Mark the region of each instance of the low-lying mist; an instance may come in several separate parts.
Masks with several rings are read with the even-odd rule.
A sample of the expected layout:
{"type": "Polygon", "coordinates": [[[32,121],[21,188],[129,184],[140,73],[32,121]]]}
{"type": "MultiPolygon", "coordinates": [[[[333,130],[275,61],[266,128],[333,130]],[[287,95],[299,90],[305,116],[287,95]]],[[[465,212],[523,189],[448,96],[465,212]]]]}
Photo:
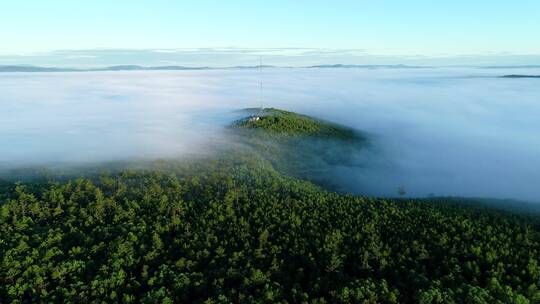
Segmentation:
{"type": "MultiPolygon", "coordinates": [[[[446,195],[506,198],[540,201],[540,81],[536,79],[503,79],[495,76],[521,73],[517,70],[457,68],[393,69],[299,69],[273,68],[262,70],[234,70],[150,72],[18,73],[0,74],[0,168],[7,169],[20,167],[76,165],[119,160],[174,158],[209,154],[214,148],[230,143],[223,128],[239,116],[237,109],[260,106],[287,109],[354,127],[369,136],[370,145],[356,155],[361,166],[334,168],[331,172],[347,191],[365,195],[396,196],[398,187],[403,187],[409,196],[446,195]],[[262,80],[264,88],[261,95],[258,82],[262,80]]],[[[529,69],[522,74],[540,73],[529,69]]]]}

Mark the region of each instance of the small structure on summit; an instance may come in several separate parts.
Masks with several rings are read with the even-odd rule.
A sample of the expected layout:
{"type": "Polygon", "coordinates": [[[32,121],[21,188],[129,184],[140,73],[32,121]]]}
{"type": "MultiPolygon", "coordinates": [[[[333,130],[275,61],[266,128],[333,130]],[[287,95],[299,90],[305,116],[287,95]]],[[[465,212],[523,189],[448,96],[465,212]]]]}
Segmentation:
{"type": "Polygon", "coordinates": [[[262,118],[259,116],[253,116],[249,117],[248,121],[251,122],[256,122],[260,120],[262,118]]]}

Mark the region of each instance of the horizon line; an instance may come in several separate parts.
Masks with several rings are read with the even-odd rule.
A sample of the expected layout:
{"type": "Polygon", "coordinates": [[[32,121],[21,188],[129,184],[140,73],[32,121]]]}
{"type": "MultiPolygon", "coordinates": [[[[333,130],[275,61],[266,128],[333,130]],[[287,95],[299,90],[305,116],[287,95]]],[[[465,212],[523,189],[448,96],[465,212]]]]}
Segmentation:
{"type": "Polygon", "coordinates": [[[474,65],[466,64],[444,65],[419,65],[397,64],[357,64],[335,63],[329,63],[327,64],[305,65],[296,66],[286,65],[242,65],[220,66],[174,65],[150,65],[130,64],[108,65],[89,67],[70,67],[24,64],[0,64],[0,73],[19,72],[88,72],[111,71],[163,71],[167,70],[171,71],[178,70],[212,70],[243,69],[247,70],[252,69],[264,69],[271,68],[288,69],[297,68],[301,69],[318,68],[327,69],[331,68],[342,69],[352,69],[356,68],[373,69],[413,69],[436,68],[457,68],[461,67],[487,69],[504,68],[512,69],[527,68],[540,68],[540,65],[529,64],[517,65],[474,65]]]}

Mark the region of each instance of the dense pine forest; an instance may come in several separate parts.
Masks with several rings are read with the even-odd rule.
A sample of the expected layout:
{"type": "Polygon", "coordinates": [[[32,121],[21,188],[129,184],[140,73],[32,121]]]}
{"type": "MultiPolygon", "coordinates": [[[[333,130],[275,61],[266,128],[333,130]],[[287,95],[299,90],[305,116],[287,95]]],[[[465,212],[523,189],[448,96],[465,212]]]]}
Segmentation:
{"type": "Polygon", "coordinates": [[[37,178],[21,182],[10,180],[0,181],[0,303],[397,303],[540,303],[540,221],[536,216],[508,212],[464,199],[389,199],[361,197],[334,192],[331,184],[310,168],[355,162],[349,157],[367,141],[363,135],[347,128],[288,112],[272,110],[250,119],[235,122],[229,130],[242,140],[239,145],[210,157],[186,161],[157,161],[144,168],[119,170],[77,178],[37,178]],[[340,153],[323,153],[338,144],[340,153]]]}

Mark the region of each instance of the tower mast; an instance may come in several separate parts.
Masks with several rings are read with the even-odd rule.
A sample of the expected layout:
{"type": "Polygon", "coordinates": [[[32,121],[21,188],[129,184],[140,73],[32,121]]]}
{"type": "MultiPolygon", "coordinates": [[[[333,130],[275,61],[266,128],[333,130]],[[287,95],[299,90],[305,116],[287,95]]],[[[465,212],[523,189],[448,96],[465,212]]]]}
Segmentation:
{"type": "Polygon", "coordinates": [[[263,91],[262,72],[262,57],[260,54],[259,59],[259,79],[260,97],[259,95],[260,101],[260,115],[262,114],[263,108],[263,91]]]}

